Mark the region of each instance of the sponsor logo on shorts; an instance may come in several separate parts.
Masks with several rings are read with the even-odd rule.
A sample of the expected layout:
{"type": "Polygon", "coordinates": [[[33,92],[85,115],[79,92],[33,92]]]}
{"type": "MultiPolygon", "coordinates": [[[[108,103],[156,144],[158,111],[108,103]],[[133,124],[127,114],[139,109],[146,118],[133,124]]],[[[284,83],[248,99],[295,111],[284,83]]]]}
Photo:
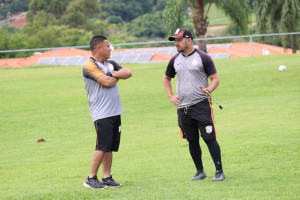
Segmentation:
{"type": "Polygon", "coordinates": [[[121,132],[121,124],[119,127],[119,132],[121,132]]]}

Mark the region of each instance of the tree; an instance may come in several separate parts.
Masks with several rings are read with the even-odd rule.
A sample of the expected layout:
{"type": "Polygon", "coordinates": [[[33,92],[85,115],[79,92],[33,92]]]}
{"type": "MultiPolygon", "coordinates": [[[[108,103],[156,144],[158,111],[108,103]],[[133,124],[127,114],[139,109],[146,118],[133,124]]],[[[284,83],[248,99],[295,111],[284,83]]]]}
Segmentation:
{"type": "Polygon", "coordinates": [[[35,34],[40,29],[42,29],[50,25],[54,25],[55,23],[55,19],[53,15],[42,10],[40,11],[38,11],[36,17],[33,18],[30,11],[27,14],[26,19],[30,19],[32,21],[27,22],[23,28],[23,30],[26,34],[31,35],[35,34]]]}
{"type": "Polygon", "coordinates": [[[104,0],[100,3],[101,9],[101,11],[105,12],[105,18],[111,16],[118,16],[125,21],[128,22],[139,16],[144,14],[145,13],[143,9],[143,1],[139,2],[138,2],[131,0],[127,0],[123,1],[119,0],[104,0]]]}
{"type": "Polygon", "coordinates": [[[67,4],[68,6],[69,0],[31,0],[30,4],[29,5],[29,10],[30,10],[35,14],[39,11],[43,10],[44,11],[48,13],[51,13],[57,17],[62,15],[66,8],[67,4]]]}
{"type": "Polygon", "coordinates": [[[28,6],[30,2],[30,0],[1,0],[0,3],[0,19],[4,19],[9,16],[8,15],[8,14],[13,15],[14,13],[26,11],[28,10],[28,6]]]}
{"type": "MultiPolygon", "coordinates": [[[[277,31],[281,30],[285,32],[296,32],[296,29],[299,22],[300,16],[300,0],[284,0],[286,1],[278,0],[266,0],[262,1],[260,0],[255,0],[254,3],[256,9],[257,23],[258,27],[260,31],[265,32],[269,23],[273,30],[273,31],[277,31]]],[[[297,44],[296,35],[291,35],[291,45],[294,53],[296,53],[297,48],[297,44]]]]}
{"type": "Polygon", "coordinates": [[[149,14],[145,14],[135,19],[130,23],[127,26],[127,31],[130,35],[138,37],[146,37],[151,38],[156,37],[160,37],[162,38],[166,36],[167,32],[167,30],[163,23],[158,23],[162,18],[162,12],[155,12],[157,13],[149,14]]]}
{"type": "Polygon", "coordinates": [[[85,28],[89,29],[88,26],[90,25],[86,22],[88,22],[88,18],[93,16],[94,15],[98,12],[99,12],[99,5],[96,0],[74,0],[68,5],[66,13],[63,17],[62,19],[62,23],[66,25],[68,25],[72,28],[85,28]]]}
{"type": "MultiPolygon", "coordinates": [[[[212,3],[215,3],[216,7],[220,9],[240,28],[242,33],[247,33],[249,7],[246,2],[246,0],[213,0],[215,1],[209,0],[180,0],[176,1],[174,0],[170,0],[167,5],[164,11],[164,18],[168,26],[169,24],[169,29],[173,32],[175,31],[174,26],[178,27],[182,26],[181,20],[183,13],[179,10],[184,8],[182,6],[184,2],[188,5],[192,13],[192,19],[196,38],[204,38],[207,31],[208,25],[209,24],[208,17],[209,11],[212,3]],[[179,11],[174,13],[174,10],[179,11]],[[170,24],[174,24],[171,27],[170,24]],[[177,15],[174,17],[175,13],[177,15]]],[[[200,40],[198,45],[201,50],[206,52],[206,42],[200,40]]]]}
{"type": "Polygon", "coordinates": [[[138,17],[147,13],[155,12],[156,11],[160,11],[164,9],[166,4],[167,0],[114,0],[100,0],[100,2],[102,17],[105,18],[112,16],[120,17],[123,21],[128,22],[129,22],[138,17]]]}

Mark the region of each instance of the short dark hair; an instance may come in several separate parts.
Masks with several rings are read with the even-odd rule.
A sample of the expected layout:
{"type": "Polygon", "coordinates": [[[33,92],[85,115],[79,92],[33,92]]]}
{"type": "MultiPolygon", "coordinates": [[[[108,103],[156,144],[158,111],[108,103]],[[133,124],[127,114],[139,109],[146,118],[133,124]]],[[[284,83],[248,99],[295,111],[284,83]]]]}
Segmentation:
{"type": "Polygon", "coordinates": [[[105,36],[101,35],[95,35],[95,37],[94,35],[90,41],[90,50],[93,51],[96,47],[97,45],[101,43],[105,40],[107,40],[107,38],[105,36]]]}

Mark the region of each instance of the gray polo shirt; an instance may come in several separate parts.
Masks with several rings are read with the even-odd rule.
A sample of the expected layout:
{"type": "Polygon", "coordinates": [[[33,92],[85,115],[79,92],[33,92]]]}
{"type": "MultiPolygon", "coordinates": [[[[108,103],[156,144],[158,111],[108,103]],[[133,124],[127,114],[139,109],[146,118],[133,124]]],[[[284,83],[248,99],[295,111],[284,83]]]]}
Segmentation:
{"type": "Polygon", "coordinates": [[[200,89],[200,85],[205,88],[208,87],[208,77],[213,74],[217,73],[215,66],[210,56],[198,49],[195,49],[190,55],[184,56],[181,52],[172,57],[168,64],[165,75],[173,79],[177,73],[177,78],[176,91],[181,103],[178,106],[178,108],[182,108],[188,106],[196,104],[207,98],[200,89]]]}
{"type": "MultiPolygon", "coordinates": [[[[102,64],[96,61],[91,58],[89,58],[84,65],[83,70],[83,77],[88,98],[89,101],[90,113],[93,121],[109,117],[123,114],[123,112],[119,94],[118,86],[116,85],[109,87],[103,87],[97,80],[100,76],[104,75],[108,72],[112,72],[114,70],[114,66],[110,63],[106,61],[102,64]]],[[[115,70],[118,71],[119,69],[115,70]]]]}

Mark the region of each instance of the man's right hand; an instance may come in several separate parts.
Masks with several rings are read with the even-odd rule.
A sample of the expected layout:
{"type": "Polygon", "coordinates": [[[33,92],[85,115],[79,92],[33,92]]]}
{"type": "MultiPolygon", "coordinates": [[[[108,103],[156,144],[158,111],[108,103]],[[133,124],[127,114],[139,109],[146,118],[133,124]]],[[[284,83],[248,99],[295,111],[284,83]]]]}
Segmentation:
{"type": "Polygon", "coordinates": [[[170,102],[176,106],[177,107],[180,103],[179,97],[176,95],[170,95],[169,98],[170,102]]]}

